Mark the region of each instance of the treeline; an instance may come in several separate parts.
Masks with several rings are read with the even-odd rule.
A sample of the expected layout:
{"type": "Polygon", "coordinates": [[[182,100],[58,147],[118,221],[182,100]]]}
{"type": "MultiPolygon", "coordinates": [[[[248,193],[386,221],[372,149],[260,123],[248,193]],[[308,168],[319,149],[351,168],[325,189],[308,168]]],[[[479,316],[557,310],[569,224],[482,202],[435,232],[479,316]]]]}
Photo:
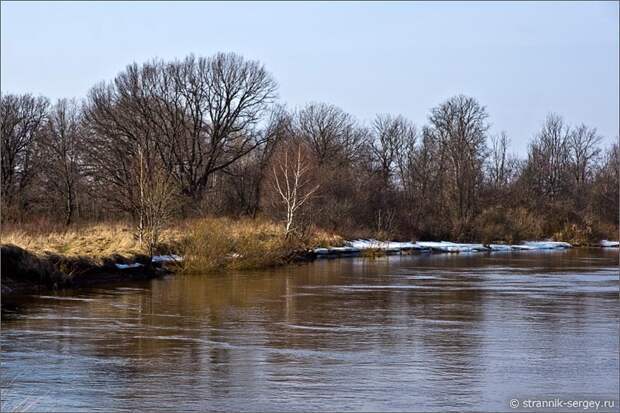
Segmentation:
{"type": "Polygon", "coordinates": [[[488,110],[473,97],[454,96],[430,110],[427,125],[415,125],[403,116],[380,114],[367,126],[333,104],[313,103],[291,111],[277,102],[277,83],[263,65],[234,54],[219,54],[206,58],[190,57],[168,62],[157,60],[141,65],[131,64],[112,81],[94,86],[83,101],[61,99],[53,104],[42,96],[2,94],[1,102],[1,189],[3,222],[27,222],[41,217],[68,225],[75,222],[132,219],[141,234],[151,234],[171,219],[199,216],[262,216],[285,221],[289,233],[302,233],[315,226],[354,236],[416,239],[487,240],[503,239],[509,241],[547,236],[578,240],[617,237],[619,202],[619,166],[618,143],[604,149],[595,127],[567,123],[559,115],[549,114],[530,143],[526,159],[511,154],[507,135],[490,136],[488,110]]]}

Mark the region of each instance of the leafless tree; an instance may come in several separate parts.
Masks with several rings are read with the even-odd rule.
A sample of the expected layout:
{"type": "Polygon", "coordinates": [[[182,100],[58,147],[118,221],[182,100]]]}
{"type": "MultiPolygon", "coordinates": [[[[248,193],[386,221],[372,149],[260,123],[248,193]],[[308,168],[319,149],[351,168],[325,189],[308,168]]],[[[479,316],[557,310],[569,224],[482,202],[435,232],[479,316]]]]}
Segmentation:
{"type": "Polygon", "coordinates": [[[177,174],[186,192],[193,197],[199,197],[206,186],[210,175],[227,167],[265,142],[266,136],[256,132],[255,128],[276,95],[276,83],[260,63],[253,61],[247,61],[235,54],[218,54],[210,58],[195,58],[191,56],[173,70],[183,98],[187,105],[185,109],[186,114],[187,132],[182,140],[167,141],[167,148],[172,154],[178,170],[177,174]]]}
{"type": "Polygon", "coordinates": [[[500,187],[507,184],[509,178],[508,159],[508,154],[509,138],[503,130],[499,136],[493,136],[490,140],[490,149],[489,158],[488,173],[491,183],[495,187],[500,187]]]}
{"type": "Polygon", "coordinates": [[[246,60],[236,54],[220,54],[207,58],[189,56],[185,60],[169,62],[155,61],[139,66],[135,64],[129,66],[110,84],[97,86],[91,90],[86,112],[86,117],[93,130],[110,141],[140,142],[149,147],[149,152],[159,157],[167,170],[178,182],[184,194],[196,201],[202,197],[213,174],[226,168],[265,142],[265,135],[257,130],[258,124],[276,95],[276,83],[260,63],[246,60]]]}
{"type": "Polygon", "coordinates": [[[310,163],[302,153],[303,149],[301,144],[295,144],[296,148],[284,148],[283,152],[272,167],[272,178],[273,186],[279,196],[281,204],[286,208],[285,233],[287,237],[296,229],[296,217],[299,210],[312,196],[318,189],[319,185],[312,185],[310,177],[310,163]]]}
{"type": "Polygon", "coordinates": [[[148,254],[152,257],[155,253],[160,241],[161,233],[165,225],[171,217],[175,206],[176,196],[176,189],[172,177],[165,172],[163,168],[156,168],[151,171],[147,171],[141,151],[139,151],[139,155],[137,160],[138,178],[137,186],[139,194],[136,214],[138,217],[137,230],[137,234],[140,244],[144,246],[148,254]]]}
{"type": "Polygon", "coordinates": [[[582,124],[572,130],[572,133],[569,134],[567,143],[575,182],[580,186],[585,183],[587,179],[591,178],[594,164],[601,152],[600,147],[601,137],[597,132],[596,128],[590,128],[582,124]]]}
{"type": "Polygon", "coordinates": [[[443,168],[447,168],[446,183],[447,195],[450,201],[450,210],[455,234],[463,234],[471,222],[477,209],[478,195],[482,178],[482,170],[483,162],[486,156],[486,133],[489,127],[486,120],[488,116],[486,109],[473,98],[460,95],[451,98],[431,111],[429,119],[431,126],[429,131],[438,142],[442,153],[442,159],[446,162],[441,164],[443,168]]]}
{"type": "Polygon", "coordinates": [[[374,212],[371,216],[363,218],[368,222],[372,222],[375,228],[375,235],[382,237],[391,237],[397,225],[397,220],[399,205],[402,198],[399,193],[403,185],[399,171],[405,158],[415,146],[417,134],[415,126],[403,116],[393,116],[386,113],[375,117],[370,129],[368,142],[360,152],[359,158],[362,162],[357,162],[362,168],[367,170],[369,176],[365,179],[368,185],[363,190],[368,192],[368,197],[364,201],[374,212]]]}
{"type": "Polygon", "coordinates": [[[417,132],[415,126],[405,118],[401,116],[394,117],[390,115],[378,115],[373,122],[372,131],[373,139],[370,146],[374,160],[378,167],[385,187],[388,187],[393,174],[398,162],[398,155],[406,151],[408,146],[415,145],[417,132]]]}
{"type": "Polygon", "coordinates": [[[41,137],[41,151],[42,179],[47,187],[61,199],[64,211],[64,219],[66,226],[72,222],[76,208],[78,184],[81,177],[82,167],[81,150],[83,144],[82,140],[81,119],[80,109],[76,102],[63,99],[57,102],[50,110],[49,119],[44,128],[41,137]]]}
{"type": "Polygon", "coordinates": [[[357,125],[353,117],[335,106],[322,103],[314,103],[308,105],[299,112],[296,118],[297,135],[305,142],[313,153],[320,168],[324,165],[341,165],[352,160],[364,142],[365,135],[357,125]]]}
{"type": "Polygon", "coordinates": [[[361,164],[367,156],[368,140],[368,131],[360,126],[352,115],[335,106],[323,103],[314,103],[307,105],[293,116],[292,134],[301,142],[305,144],[316,166],[317,181],[320,186],[320,190],[315,199],[312,206],[314,218],[321,221],[328,228],[336,228],[346,221],[345,226],[351,221],[353,221],[360,188],[359,181],[359,169],[361,164]]]}
{"type": "Polygon", "coordinates": [[[610,146],[604,155],[604,160],[596,172],[594,182],[593,200],[594,208],[598,217],[608,224],[617,227],[620,218],[619,214],[620,206],[620,149],[618,143],[618,139],[616,136],[616,143],[610,146]]]}
{"type": "Polygon", "coordinates": [[[565,125],[563,119],[555,114],[549,114],[546,119],[541,129],[530,146],[525,174],[527,184],[538,196],[553,200],[567,193],[569,182],[569,164],[570,160],[569,141],[571,134],[569,127],[565,125]]]}
{"type": "Polygon", "coordinates": [[[126,106],[126,102],[115,99],[113,88],[100,86],[91,91],[85,110],[85,148],[86,167],[84,171],[98,198],[114,209],[130,214],[135,219],[139,218],[134,213],[139,210],[139,194],[137,188],[139,165],[144,165],[151,171],[150,165],[154,165],[158,157],[154,147],[155,143],[148,128],[143,127],[139,117],[126,106]]]}
{"type": "MultiPolygon", "coordinates": [[[[46,112],[49,104],[47,99],[43,97],[35,97],[31,95],[18,95],[6,94],[1,97],[0,102],[1,158],[1,188],[2,202],[5,209],[4,219],[8,208],[12,207],[17,197],[23,201],[27,188],[32,180],[35,168],[33,164],[35,142],[39,135],[46,117],[46,112]]],[[[22,201],[20,207],[22,211],[25,206],[22,201]]]]}
{"type": "Polygon", "coordinates": [[[246,156],[223,170],[226,180],[219,181],[227,187],[224,192],[228,195],[228,204],[233,211],[255,217],[261,209],[260,199],[264,181],[268,174],[269,164],[276,150],[285,139],[290,139],[292,135],[291,116],[283,107],[276,106],[271,113],[265,127],[260,130],[262,144],[246,156]]]}

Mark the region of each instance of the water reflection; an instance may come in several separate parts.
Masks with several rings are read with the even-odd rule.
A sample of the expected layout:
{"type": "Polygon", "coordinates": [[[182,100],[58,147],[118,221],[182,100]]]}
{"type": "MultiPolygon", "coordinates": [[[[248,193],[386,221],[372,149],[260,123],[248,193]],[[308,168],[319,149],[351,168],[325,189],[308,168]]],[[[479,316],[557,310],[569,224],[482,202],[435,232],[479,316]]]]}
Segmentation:
{"type": "Polygon", "coordinates": [[[3,408],[10,407],[27,397],[36,397],[32,410],[288,410],[508,410],[507,401],[514,396],[593,394],[612,399],[618,392],[618,252],[573,250],[564,252],[442,255],[332,260],[262,272],[208,276],[174,276],[145,283],[21,298],[3,305],[2,346],[3,408]]]}

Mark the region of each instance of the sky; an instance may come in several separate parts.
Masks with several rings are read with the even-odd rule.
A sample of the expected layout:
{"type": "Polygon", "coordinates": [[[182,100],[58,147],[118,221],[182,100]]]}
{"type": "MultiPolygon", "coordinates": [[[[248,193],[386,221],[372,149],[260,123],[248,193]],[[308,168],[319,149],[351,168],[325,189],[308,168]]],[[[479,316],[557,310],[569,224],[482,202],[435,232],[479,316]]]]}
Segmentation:
{"type": "Polygon", "coordinates": [[[53,100],[64,97],[82,98],[97,82],[110,81],[131,62],[144,62],[155,57],[166,59],[182,58],[189,54],[208,56],[221,51],[238,53],[249,59],[261,61],[279,83],[279,100],[294,109],[312,101],[335,104],[368,125],[377,113],[403,114],[420,126],[426,123],[431,109],[455,94],[473,96],[488,109],[491,135],[505,130],[512,142],[513,152],[522,155],[549,111],[562,115],[569,124],[583,123],[597,128],[607,145],[619,138],[619,2],[515,2],[479,3],[427,2],[264,2],[205,3],[193,2],[1,2],[1,87],[2,93],[28,93],[45,95],[53,100]]]}

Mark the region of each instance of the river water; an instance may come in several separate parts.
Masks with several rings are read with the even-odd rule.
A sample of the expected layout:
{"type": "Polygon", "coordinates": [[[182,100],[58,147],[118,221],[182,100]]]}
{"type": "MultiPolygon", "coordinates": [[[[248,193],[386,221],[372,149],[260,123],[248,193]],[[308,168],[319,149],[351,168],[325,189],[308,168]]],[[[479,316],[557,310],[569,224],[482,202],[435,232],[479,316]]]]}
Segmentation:
{"type": "Polygon", "coordinates": [[[312,410],[347,411],[510,411],[509,400],[543,399],[614,400],[618,412],[619,336],[619,291],[618,250],[574,250],[565,251],[451,255],[441,254],[327,260],[259,272],[212,275],[181,275],[131,284],[12,298],[3,302],[1,343],[2,410],[62,411],[159,410],[274,411],[312,410]]]}

